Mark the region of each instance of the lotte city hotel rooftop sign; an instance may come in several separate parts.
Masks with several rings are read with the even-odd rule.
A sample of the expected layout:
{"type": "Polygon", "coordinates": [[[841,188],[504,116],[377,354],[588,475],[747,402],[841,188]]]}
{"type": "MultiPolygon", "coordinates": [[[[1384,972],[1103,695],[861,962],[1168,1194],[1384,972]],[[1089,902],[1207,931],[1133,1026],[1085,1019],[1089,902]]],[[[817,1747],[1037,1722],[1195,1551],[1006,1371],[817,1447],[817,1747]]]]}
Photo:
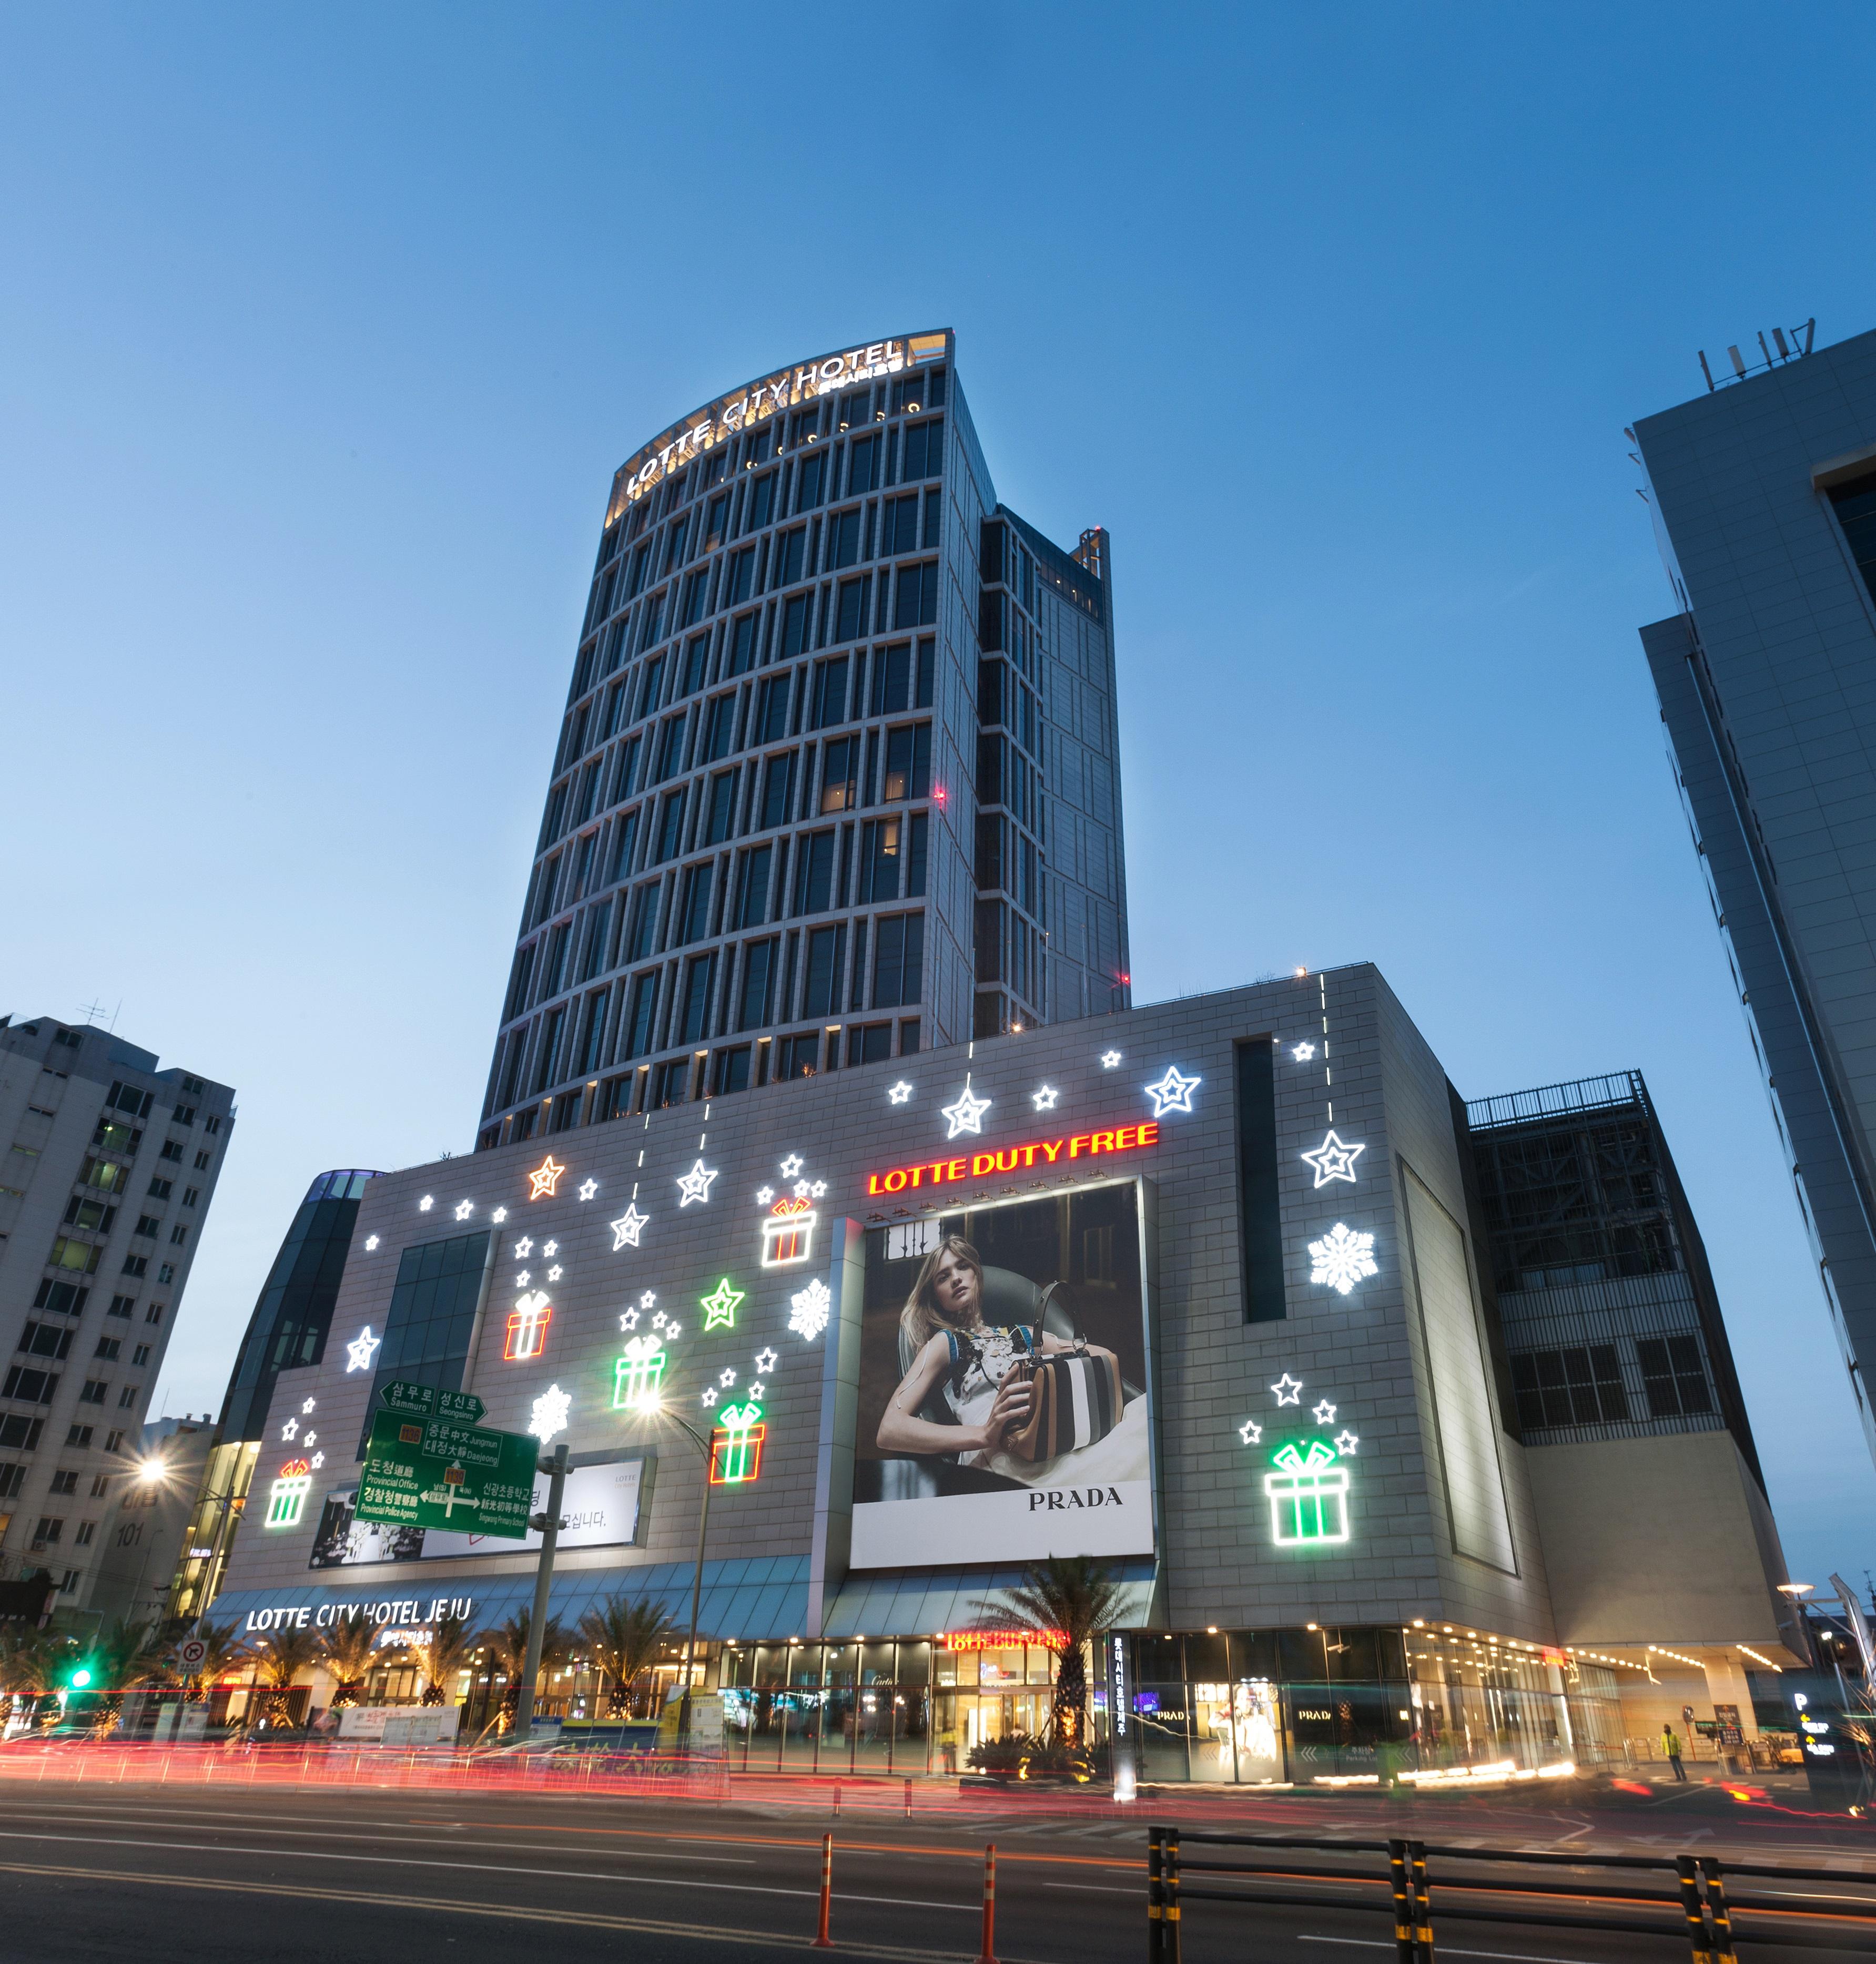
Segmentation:
{"type": "Polygon", "coordinates": [[[776,371],[695,412],[628,459],[615,475],[606,524],[675,470],[744,429],[805,400],[945,358],[948,334],[942,330],[871,343],[776,371]]]}

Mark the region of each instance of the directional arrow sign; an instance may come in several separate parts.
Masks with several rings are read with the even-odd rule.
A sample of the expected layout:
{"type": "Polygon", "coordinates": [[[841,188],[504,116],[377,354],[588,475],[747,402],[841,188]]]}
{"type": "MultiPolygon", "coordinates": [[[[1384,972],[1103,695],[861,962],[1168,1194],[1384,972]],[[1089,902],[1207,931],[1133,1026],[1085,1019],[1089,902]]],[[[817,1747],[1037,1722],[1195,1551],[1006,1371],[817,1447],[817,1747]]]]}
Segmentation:
{"type": "Polygon", "coordinates": [[[406,1416],[432,1418],[448,1423],[473,1426],[480,1420],[487,1410],[483,1401],[474,1394],[448,1391],[410,1381],[393,1380],[380,1388],[379,1398],[388,1410],[406,1416]]]}
{"type": "MultiPolygon", "coordinates": [[[[451,1423],[421,1412],[409,1416],[394,1408],[378,1413],[374,1419],[355,1509],[358,1518],[394,1525],[448,1529],[519,1540],[527,1536],[539,1446],[534,1436],[451,1423]]],[[[425,1391],[438,1396],[428,1387],[404,1387],[425,1391]]]]}

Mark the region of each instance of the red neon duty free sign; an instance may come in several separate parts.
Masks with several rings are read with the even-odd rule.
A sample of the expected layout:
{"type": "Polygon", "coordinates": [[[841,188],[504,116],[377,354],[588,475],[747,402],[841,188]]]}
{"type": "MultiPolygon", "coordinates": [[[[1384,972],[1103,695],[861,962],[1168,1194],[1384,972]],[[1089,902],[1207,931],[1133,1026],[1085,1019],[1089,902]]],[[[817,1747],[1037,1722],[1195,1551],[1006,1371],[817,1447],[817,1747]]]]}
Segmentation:
{"type": "Polygon", "coordinates": [[[1095,1131],[991,1151],[901,1167],[868,1175],[866,1192],[870,1196],[896,1194],[904,1191],[1056,1163],[1061,1160],[1137,1150],[1158,1144],[1161,1126],[1154,1120],[1107,1130],[1095,1131]]]}

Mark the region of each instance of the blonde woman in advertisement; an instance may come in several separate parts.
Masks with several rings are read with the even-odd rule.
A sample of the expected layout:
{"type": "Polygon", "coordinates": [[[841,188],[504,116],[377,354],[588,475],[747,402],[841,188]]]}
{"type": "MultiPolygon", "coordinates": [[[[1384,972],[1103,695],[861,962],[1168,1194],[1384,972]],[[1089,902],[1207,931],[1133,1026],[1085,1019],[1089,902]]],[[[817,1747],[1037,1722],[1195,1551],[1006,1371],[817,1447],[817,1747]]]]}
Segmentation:
{"type": "MultiPolygon", "coordinates": [[[[887,1404],[875,1437],[880,1451],[894,1455],[956,1456],[958,1462],[1029,1486],[1105,1483],[1145,1478],[1147,1469],[1145,1401],[1135,1398],[1107,1436],[1081,1449],[1041,1461],[1020,1458],[1007,1450],[1009,1440],[1030,1419],[1032,1385],[1014,1367],[1027,1356],[1014,1327],[987,1324],[983,1317],[984,1269],[976,1249],[961,1236],[950,1234],[927,1256],[901,1315],[900,1326],[914,1361],[887,1404]],[[933,1392],[940,1388],[956,1423],[937,1423],[918,1415],[933,1392]]],[[[1073,1347],[1039,1327],[1026,1332],[1038,1357],[1060,1353],[1073,1347]]]]}

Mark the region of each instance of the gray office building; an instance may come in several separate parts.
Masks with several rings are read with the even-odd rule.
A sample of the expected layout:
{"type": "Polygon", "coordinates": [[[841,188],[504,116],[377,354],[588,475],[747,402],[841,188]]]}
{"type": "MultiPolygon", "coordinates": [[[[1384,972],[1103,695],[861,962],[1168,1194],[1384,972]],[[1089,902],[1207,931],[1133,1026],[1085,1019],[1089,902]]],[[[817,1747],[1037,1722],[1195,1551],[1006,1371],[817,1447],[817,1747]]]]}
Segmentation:
{"type": "Polygon", "coordinates": [[[959,381],[948,330],[895,336],[779,369],[686,415],[627,460],[612,481],[487,1083],[478,1148],[1129,1006],[1109,538],[1094,527],[1065,551],[999,502],[959,381]]]}
{"type": "Polygon", "coordinates": [[[41,1016],[27,1022],[0,1017],[0,1297],[7,1314],[0,1337],[13,1340],[0,1364],[0,1560],[8,1576],[50,1575],[54,1608],[102,1619],[139,1604],[167,1561],[149,1552],[148,1511],[162,1490],[133,1477],[146,1452],[145,1418],[233,1131],[234,1093],[228,1086],[159,1063],[157,1056],[104,1030],[41,1016]]]}
{"type": "Polygon", "coordinates": [[[1734,356],[1730,381],[1633,426],[1678,611],[1642,630],[1687,814],[1872,1454],[1876,1437],[1867,1379],[1876,1341],[1876,332],[1809,353],[1809,333],[1775,334],[1762,364],[1734,356]]]}

